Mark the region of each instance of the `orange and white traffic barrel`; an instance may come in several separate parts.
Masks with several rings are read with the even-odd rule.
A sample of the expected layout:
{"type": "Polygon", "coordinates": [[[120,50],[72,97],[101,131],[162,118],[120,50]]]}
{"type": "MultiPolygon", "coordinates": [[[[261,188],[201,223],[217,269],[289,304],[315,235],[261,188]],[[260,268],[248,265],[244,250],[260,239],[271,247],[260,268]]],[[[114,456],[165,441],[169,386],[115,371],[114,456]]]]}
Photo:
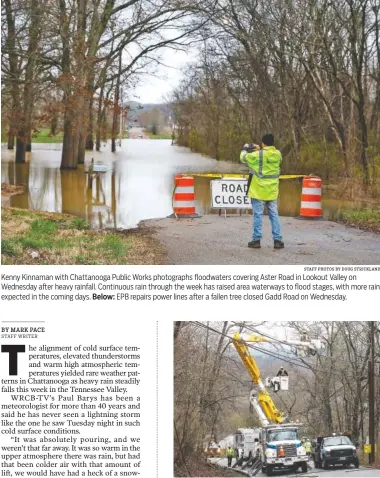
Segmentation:
{"type": "Polygon", "coordinates": [[[175,176],[175,187],[173,197],[173,209],[175,217],[184,217],[188,218],[195,217],[199,217],[196,212],[195,201],[194,177],[190,176],[183,176],[180,174],[175,176]]]}
{"type": "Polygon", "coordinates": [[[323,213],[322,208],[322,180],[318,177],[312,176],[308,176],[303,178],[302,186],[301,205],[300,212],[300,216],[304,218],[317,218],[322,217],[323,213]]]}

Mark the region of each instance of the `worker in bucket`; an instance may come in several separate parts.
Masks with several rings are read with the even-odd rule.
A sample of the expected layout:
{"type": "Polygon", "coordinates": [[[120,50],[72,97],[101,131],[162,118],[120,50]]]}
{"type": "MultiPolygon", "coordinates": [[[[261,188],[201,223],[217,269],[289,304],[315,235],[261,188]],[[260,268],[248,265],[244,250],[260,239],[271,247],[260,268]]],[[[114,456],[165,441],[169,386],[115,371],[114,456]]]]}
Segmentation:
{"type": "Polygon", "coordinates": [[[232,459],[234,455],[234,451],[232,447],[230,446],[229,446],[226,451],[226,455],[228,460],[228,467],[231,467],[232,465],[232,459]]]}
{"type": "Polygon", "coordinates": [[[253,212],[253,231],[252,240],[248,243],[248,247],[257,249],[261,247],[262,228],[262,221],[265,205],[267,208],[269,217],[271,224],[275,250],[284,248],[284,243],[282,239],[279,220],[277,202],[279,191],[279,185],[280,167],[282,159],[281,152],[274,147],[274,136],[271,134],[265,134],[262,138],[262,148],[254,144],[245,144],[240,155],[240,161],[248,166],[250,170],[250,179],[247,194],[251,199],[253,212]]]}

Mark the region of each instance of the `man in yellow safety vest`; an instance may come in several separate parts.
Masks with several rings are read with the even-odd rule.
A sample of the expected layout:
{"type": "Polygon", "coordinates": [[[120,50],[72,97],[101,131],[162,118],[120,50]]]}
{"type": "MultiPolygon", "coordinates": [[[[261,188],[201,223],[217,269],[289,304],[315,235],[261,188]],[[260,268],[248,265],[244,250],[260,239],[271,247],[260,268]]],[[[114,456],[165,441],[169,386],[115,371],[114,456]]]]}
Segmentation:
{"type": "Polygon", "coordinates": [[[279,185],[280,167],[282,159],[281,152],[274,147],[274,136],[271,134],[265,134],[262,139],[262,149],[257,145],[244,145],[243,149],[240,155],[240,161],[247,165],[250,171],[251,179],[247,193],[251,199],[253,211],[254,220],[252,241],[248,242],[248,247],[253,248],[261,248],[260,242],[262,235],[262,220],[265,204],[267,207],[268,213],[272,228],[272,235],[274,242],[274,248],[279,249],[284,248],[284,243],[282,239],[278,214],[278,209],[277,202],[279,191],[279,185]]]}
{"type": "Polygon", "coordinates": [[[234,455],[234,451],[232,447],[230,446],[229,446],[226,451],[226,453],[228,461],[228,467],[231,467],[232,463],[232,459],[234,455]]]}
{"type": "Polygon", "coordinates": [[[303,444],[306,454],[310,457],[312,448],[311,445],[311,443],[309,439],[306,439],[303,444]]]}

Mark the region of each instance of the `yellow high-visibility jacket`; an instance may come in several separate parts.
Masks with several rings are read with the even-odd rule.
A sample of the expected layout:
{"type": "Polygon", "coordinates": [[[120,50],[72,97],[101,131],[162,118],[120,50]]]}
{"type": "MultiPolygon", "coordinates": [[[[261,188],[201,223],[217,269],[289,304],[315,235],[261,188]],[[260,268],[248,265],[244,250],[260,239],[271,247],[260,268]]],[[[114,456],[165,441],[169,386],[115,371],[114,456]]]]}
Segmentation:
{"type": "Polygon", "coordinates": [[[226,453],[227,456],[234,456],[234,450],[231,448],[227,448],[226,453]]]}
{"type": "Polygon", "coordinates": [[[304,448],[306,452],[306,453],[310,453],[311,451],[311,443],[308,441],[306,441],[303,446],[304,446],[304,448]]]}
{"type": "Polygon", "coordinates": [[[248,166],[253,177],[249,188],[248,195],[249,197],[266,201],[276,200],[278,198],[280,169],[282,158],[281,152],[273,146],[267,146],[260,150],[249,153],[246,151],[242,151],[240,155],[240,161],[248,166]]]}

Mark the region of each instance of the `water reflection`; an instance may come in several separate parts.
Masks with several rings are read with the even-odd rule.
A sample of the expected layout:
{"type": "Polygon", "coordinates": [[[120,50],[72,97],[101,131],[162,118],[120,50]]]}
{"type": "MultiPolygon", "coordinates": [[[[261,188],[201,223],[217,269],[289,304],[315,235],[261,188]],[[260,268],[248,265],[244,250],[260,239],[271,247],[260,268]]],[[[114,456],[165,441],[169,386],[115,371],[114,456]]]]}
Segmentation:
{"type": "MultiPolygon", "coordinates": [[[[186,172],[245,172],[243,165],[220,162],[191,153],[188,149],[170,146],[170,141],[162,140],[123,140],[121,151],[111,154],[109,144],[104,152],[87,152],[86,157],[86,166],[81,166],[75,171],[59,171],[61,145],[33,145],[33,152],[27,154],[28,163],[16,166],[13,153],[3,149],[1,169],[2,182],[26,185],[26,193],[10,197],[10,205],[15,207],[72,214],[83,218],[96,228],[114,227],[121,228],[135,227],[142,219],[165,217],[172,213],[173,178],[176,174],[186,172]],[[95,178],[90,189],[86,170],[91,159],[108,166],[108,170],[95,178]]],[[[301,187],[300,180],[287,180],[280,183],[279,213],[283,216],[295,216],[299,214],[301,187]]],[[[196,178],[195,191],[198,213],[218,213],[210,208],[210,178],[196,178]]],[[[356,203],[330,199],[325,194],[324,201],[324,214],[332,219],[343,209],[355,209],[367,207],[366,203],[356,203]]]]}

